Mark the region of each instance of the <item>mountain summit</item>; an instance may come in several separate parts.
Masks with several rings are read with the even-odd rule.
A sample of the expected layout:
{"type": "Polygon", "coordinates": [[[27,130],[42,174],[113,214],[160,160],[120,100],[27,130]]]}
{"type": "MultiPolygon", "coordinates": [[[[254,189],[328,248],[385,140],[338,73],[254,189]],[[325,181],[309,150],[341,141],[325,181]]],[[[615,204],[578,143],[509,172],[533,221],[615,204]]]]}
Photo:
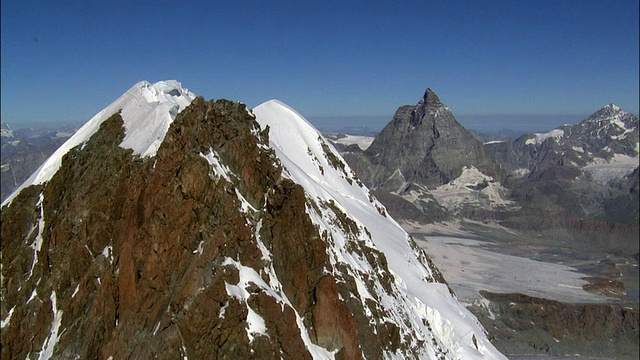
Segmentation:
{"type": "MultiPolygon", "coordinates": [[[[502,175],[498,164],[486,152],[481,142],[475,139],[472,134],[459,124],[448,107],[443,104],[432,89],[427,88],[423,96],[416,105],[406,105],[398,108],[392,119],[376,137],[370,146],[364,152],[346,153],[345,158],[367,186],[377,191],[377,195],[387,204],[400,204],[392,207],[410,209],[408,213],[395,215],[423,218],[426,214],[431,219],[444,211],[436,206],[437,202],[430,196],[430,191],[453,181],[470,172],[475,174],[471,177],[493,182],[499,180],[502,175]]],[[[471,186],[481,186],[475,183],[471,186]]]]}
{"type": "Polygon", "coordinates": [[[435,93],[431,88],[427,88],[423,97],[418,103],[418,107],[423,106],[434,108],[438,108],[443,106],[443,105],[438,97],[435,93]]]}
{"type": "Polygon", "coordinates": [[[120,147],[132,149],[134,154],[145,157],[155,155],[157,150],[176,115],[187,107],[196,96],[187,89],[183,88],[180,82],[173,80],[166,80],[152,84],[147,81],[142,81],[134,85],[121,96],[94,116],[86,123],[67,141],[58,149],[10,196],[3,202],[2,206],[7,204],[25,187],[49,181],[61,165],[62,157],[75,147],[85,142],[98,131],[102,123],[115,113],[120,112],[127,130],[120,147]]]}
{"type": "Polygon", "coordinates": [[[288,358],[319,359],[349,358],[505,359],[489,342],[481,325],[453,296],[438,270],[357,178],[332,146],[296,110],[274,99],[250,111],[242,104],[225,100],[207,101],[186,91],[176,82],[141,82],[93,118],[58,150],[2,208],[2,358],[212,358],[288,358]]]}

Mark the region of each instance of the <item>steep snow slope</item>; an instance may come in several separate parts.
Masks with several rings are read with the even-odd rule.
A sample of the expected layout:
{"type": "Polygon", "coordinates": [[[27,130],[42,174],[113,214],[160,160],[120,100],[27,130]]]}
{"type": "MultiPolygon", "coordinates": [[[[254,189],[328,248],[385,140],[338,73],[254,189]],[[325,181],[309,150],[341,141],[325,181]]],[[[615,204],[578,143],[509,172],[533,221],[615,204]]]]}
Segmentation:
{"type": "Polygon", "coordinates": [[[124,148],[132,149],[134,154],[144,157],[154,155],[162,142],[169,127],[178,113],[188,106],[196,96],[183,87],[178,81],[169,80],[152,84],[147,81],[142,81],[134,85],[115,101],[96,114],[56,151],[11,195],[2,203],[2,207],[11,202],[14,197],[23,189],[31,185],[43,183],[51,179],[61,165],[62,157],[74,147],[87,141],[99,129],[101,124],[112,115],[120,110],[125,124],[126,135],[120,146],[124,148]]]}
{"type": "MultiPolygon", "coordinates": [[[[395,279],[395,294],[371,294],[363,281],[359,286],[362,304],[365,309],[369,306],[366,300],[377,295],[384,297],[380,302],[396,324],[404,324],[403,334],[414,334],[427,339],[432,335],[436,341],[451,351],[446,358],[459,359],[500,359],[504,358],[488,341],[480,324],[450,293],[446,285],[434,282],[433,270],[408,235],[394,220],[387,216],[383,207],[355,177],[353,172],[337,154],[337,152],[307,120],[290,107],[277,100],[271,100],[253,109],[257,121],[264,127],[269,126],[269,136],[270,144],[283,165],[287,176],[304,187],[309,200],[321,203],[332,203],[355,220],[359,229],[364,229],[355,240],[329,223],[334,216],[326,207],[320,215],[307,210],[316,225],[332,234],[335,246],[329,247],[333,264],[346,264],[352,269],[359,269],[367,272],[378,271],[349,251],[348,242],[353,241],[367,241],[385,254],[389,268],[395,279]]],[[[427,347],[422,353],[423,357],[434,358],[436,353],[427,347]]],[[[398,354],[386,354],[391,358],[398,354]]]]}

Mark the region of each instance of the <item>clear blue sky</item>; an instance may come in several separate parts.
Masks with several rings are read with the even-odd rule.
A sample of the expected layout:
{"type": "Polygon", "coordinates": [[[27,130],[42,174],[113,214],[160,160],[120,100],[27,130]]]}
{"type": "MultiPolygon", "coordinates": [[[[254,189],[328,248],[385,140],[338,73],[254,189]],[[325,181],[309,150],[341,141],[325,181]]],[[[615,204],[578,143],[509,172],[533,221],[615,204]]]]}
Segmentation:
{"type": "Polygon", "coordinates": [[[554,1],[390,1],[383,3],[368,1],[145,1],[27,1],[9,0],[1,2],[1,115],[4,122],[49,121],[84,122],[140,80],[178,79],[188,89],[208,99],[227,98],[253,106],[276,97],[322,125],[322,117],[389,117],[400,104],[416,104],[427,86],[432,88],[456,115],[554,115],[589,114],[612,101],[627,111],[639,113],[639,29],[637,0],[613,1],[596,0],[554,1]]]}

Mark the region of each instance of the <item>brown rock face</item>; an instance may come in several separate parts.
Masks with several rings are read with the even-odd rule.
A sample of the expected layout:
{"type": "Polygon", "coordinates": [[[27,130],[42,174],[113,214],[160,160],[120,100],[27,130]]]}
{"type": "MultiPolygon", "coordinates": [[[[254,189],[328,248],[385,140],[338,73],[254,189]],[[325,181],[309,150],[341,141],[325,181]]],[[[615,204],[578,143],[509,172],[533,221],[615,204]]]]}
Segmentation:
{"type": "Polygon", "coordinates": [[[303,188],[279,177],[281,171],[271,151],[259,146],[268,144],[267,132],[262,133],[244,105],[224,100],[206,102],[200,97],[176,117],[155,157],[142,159],[119,147],[124,135],[122,116],[114,114],[87,143],[70,151],[63,159],[61,168],[47,184],[26,188],[9,206],[2,209],[2,319],[8,323],[2,330],[2,359],[24,358],[49,350],[54,358],[181,358],[311,358],[296,322],[300,315],[313,342],[347,359],[361,358],[358,324],[346,302],[339,299],[337,281],[324,271],[330,267],[324,241],[307,215],[303,188]],[[241,287],[241,271],[257,273],[266,284],[277,279],[292,306],[269,294],[263,286],[252,283],[241,289],[249,293],[246,299],[230,293],[230,287],[241,287]],[[229,169],[229,179],[214,173],[204,156],[212,151],[229,169]],[[250,312],[255,312],[265,323],[265,333],[249,333],[250,312]],[[272,256],[266,258],[258,245],[257,232],[272,256]],[[242,211],[242,197],[254,210],[242,211]]]}
{"type": "Polygon", "coordinates": [[[639,310],[615,305],[597,304],[570,304],[518,294],[499,294],[482,291],[481,295],[490,301],[488,307],[490,314],[486,308],[474,307],[473,311],[488,331],[494,345],[506,354],[533,354],[560,355],[578,353],[588,356],[622,359],[636,359],[639,349],[638,343],[640,315],[639,310]]]}
{"type": "Polygon", "coordinates": [[[332,350],[341,350],[340,356],[346,359],[361,359],[361,353],[359,349],[357,333],[357,324],[349,309],[344,302],[340,301],[338,297],[338,288],[335,281],[332,277],[324,276],[315,291],[314,296],[317,300],[313,315],[317,341],[320,346],[332,350]]]}

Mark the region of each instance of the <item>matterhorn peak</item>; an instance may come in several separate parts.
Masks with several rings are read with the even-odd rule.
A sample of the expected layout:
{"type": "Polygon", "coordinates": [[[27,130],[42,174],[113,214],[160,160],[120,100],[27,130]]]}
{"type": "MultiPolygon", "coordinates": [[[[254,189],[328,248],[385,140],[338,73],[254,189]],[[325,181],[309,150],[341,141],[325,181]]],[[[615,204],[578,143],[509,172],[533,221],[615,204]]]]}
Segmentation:
{"type": "Polygon", "coordinates": [[[418,106],[425,106],[429,108],[438,108],[444,106],[437,95],[436,94],[431,88],[427,88],[421,100],[419,101],[418,106]]]}

